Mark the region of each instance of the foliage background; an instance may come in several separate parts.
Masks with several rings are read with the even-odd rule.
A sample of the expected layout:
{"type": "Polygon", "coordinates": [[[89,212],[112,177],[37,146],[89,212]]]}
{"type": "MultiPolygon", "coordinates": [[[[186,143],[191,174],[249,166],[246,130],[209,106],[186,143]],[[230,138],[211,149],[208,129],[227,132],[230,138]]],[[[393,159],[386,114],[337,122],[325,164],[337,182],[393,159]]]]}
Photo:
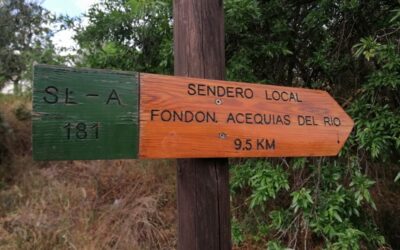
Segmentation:
{"type": "MultiPolygon", "coordinates": [[[[355,129],[338,158],[231,159],[232,234],[235,246],[239,248],[298,249],[371,249],[400,248],[400,207],[399,202],[400,192],[400,3],[395,1],[323,0],[312,1],[306,0],[293,1],[225,0],[226,61],[227,79],[232,80],[321,89],[328,91],[347,111],[355,121],[355,129]]],[[[76,30],[76,39],[81,47],[72,62],[78,66],[128,70],[169,74],[173,73],[172,28],[172,0],[105,0],[92,7],[86,15],[90,25],[84,26],[77,20],[64,18],[64,24],[76,30]]]]}

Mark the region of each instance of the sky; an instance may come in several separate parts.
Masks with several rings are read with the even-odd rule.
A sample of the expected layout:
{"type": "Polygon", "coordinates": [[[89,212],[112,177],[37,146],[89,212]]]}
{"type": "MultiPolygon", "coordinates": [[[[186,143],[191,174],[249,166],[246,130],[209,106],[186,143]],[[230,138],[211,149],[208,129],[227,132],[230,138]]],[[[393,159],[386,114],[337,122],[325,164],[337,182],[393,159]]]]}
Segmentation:
{"type": "MultiPolygon", "coordinates": [[[[52,12],[58,15],[68,15],[71,17],[76,17],[80,16],[88,10],[90,6],[96,3],[100,2],[100,0],[43,0],[42,6],[52,12]]],[[[71,30],[64,30],[66,31],[61,31],[55,34],[53,38],[53,42],[57,48],[64,47],[69,48],[76,47],[76,44],[72,38],[75,33],[71,30]]]]}

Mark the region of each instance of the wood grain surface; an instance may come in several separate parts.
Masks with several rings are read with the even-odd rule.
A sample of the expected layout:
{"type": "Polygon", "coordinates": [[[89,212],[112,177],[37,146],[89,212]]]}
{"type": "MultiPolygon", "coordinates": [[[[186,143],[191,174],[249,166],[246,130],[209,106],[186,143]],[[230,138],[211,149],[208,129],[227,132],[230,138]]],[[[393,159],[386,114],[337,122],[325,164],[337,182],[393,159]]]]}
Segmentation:
{"type": "Polygon", "coordinates": [[[140,74],[140,139],[139,158],[244,157],[312,156],[332,156],[337,155],[347,139],[354,125],[352,120],[326,91],[268,85],[241,83],[183,77],[155,75],[151,74],[140,74]]]}
{"type": "Polygon", "coordinates": [[[109,159],[137,158],[139,129],[138,122],[138,84],[137,73],[117,71],[62,67],[46,65],[36,65],[34,69],[33,102],[32,136],[33,140],[33,156],[35,160],[86,160],[109,159]]]}

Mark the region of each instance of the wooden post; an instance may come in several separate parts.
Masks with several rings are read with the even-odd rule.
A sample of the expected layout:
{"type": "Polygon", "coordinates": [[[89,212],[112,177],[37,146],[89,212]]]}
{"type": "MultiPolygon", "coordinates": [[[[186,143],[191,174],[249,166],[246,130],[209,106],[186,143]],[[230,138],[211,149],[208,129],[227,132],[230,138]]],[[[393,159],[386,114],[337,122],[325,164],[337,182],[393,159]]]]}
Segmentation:
{"type": "MultiPolygon", "coordinates": [[[[220,249],[231,249],[230,216],[229,181],[228,159],[186,159],[178,161],[177,167],[178,219],[178,249],[184,250],[193,249],[205,249],[209,250],[220,249]]],[[[174,67],[175,75],[215,79],[224,79],[225,71],[224,26],[223,0],[174,0],[174,67]]]]}

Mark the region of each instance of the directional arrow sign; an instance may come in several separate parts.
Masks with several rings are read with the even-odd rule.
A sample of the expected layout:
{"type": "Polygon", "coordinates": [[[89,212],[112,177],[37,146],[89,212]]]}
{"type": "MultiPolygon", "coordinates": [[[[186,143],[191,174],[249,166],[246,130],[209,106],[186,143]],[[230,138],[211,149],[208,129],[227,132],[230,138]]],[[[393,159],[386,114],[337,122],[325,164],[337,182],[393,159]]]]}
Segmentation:
{"type": "Polygon", "coordinates": [[[52,67],[40,65],[35,67],[34,94],[33,147],[35,159],[104,159],[127,158],[189,158],[212,157],[266,157],[289,156],[330,156],[337,155],[347,139],[353,127],[353,121],[326,91],[268,85],[253,84],[149,74],[52,67]]]}
{"type": "Polygon", "coordinates": [[[253,84],[145,74],[140,74],[140,81],[140,145],[139,156],[143,158],[245,157],[296,156],[328,156],[337,155],[347,139],[353,127],[353,121],[327,92],[323,91],[267,85],[253,84]]]}

